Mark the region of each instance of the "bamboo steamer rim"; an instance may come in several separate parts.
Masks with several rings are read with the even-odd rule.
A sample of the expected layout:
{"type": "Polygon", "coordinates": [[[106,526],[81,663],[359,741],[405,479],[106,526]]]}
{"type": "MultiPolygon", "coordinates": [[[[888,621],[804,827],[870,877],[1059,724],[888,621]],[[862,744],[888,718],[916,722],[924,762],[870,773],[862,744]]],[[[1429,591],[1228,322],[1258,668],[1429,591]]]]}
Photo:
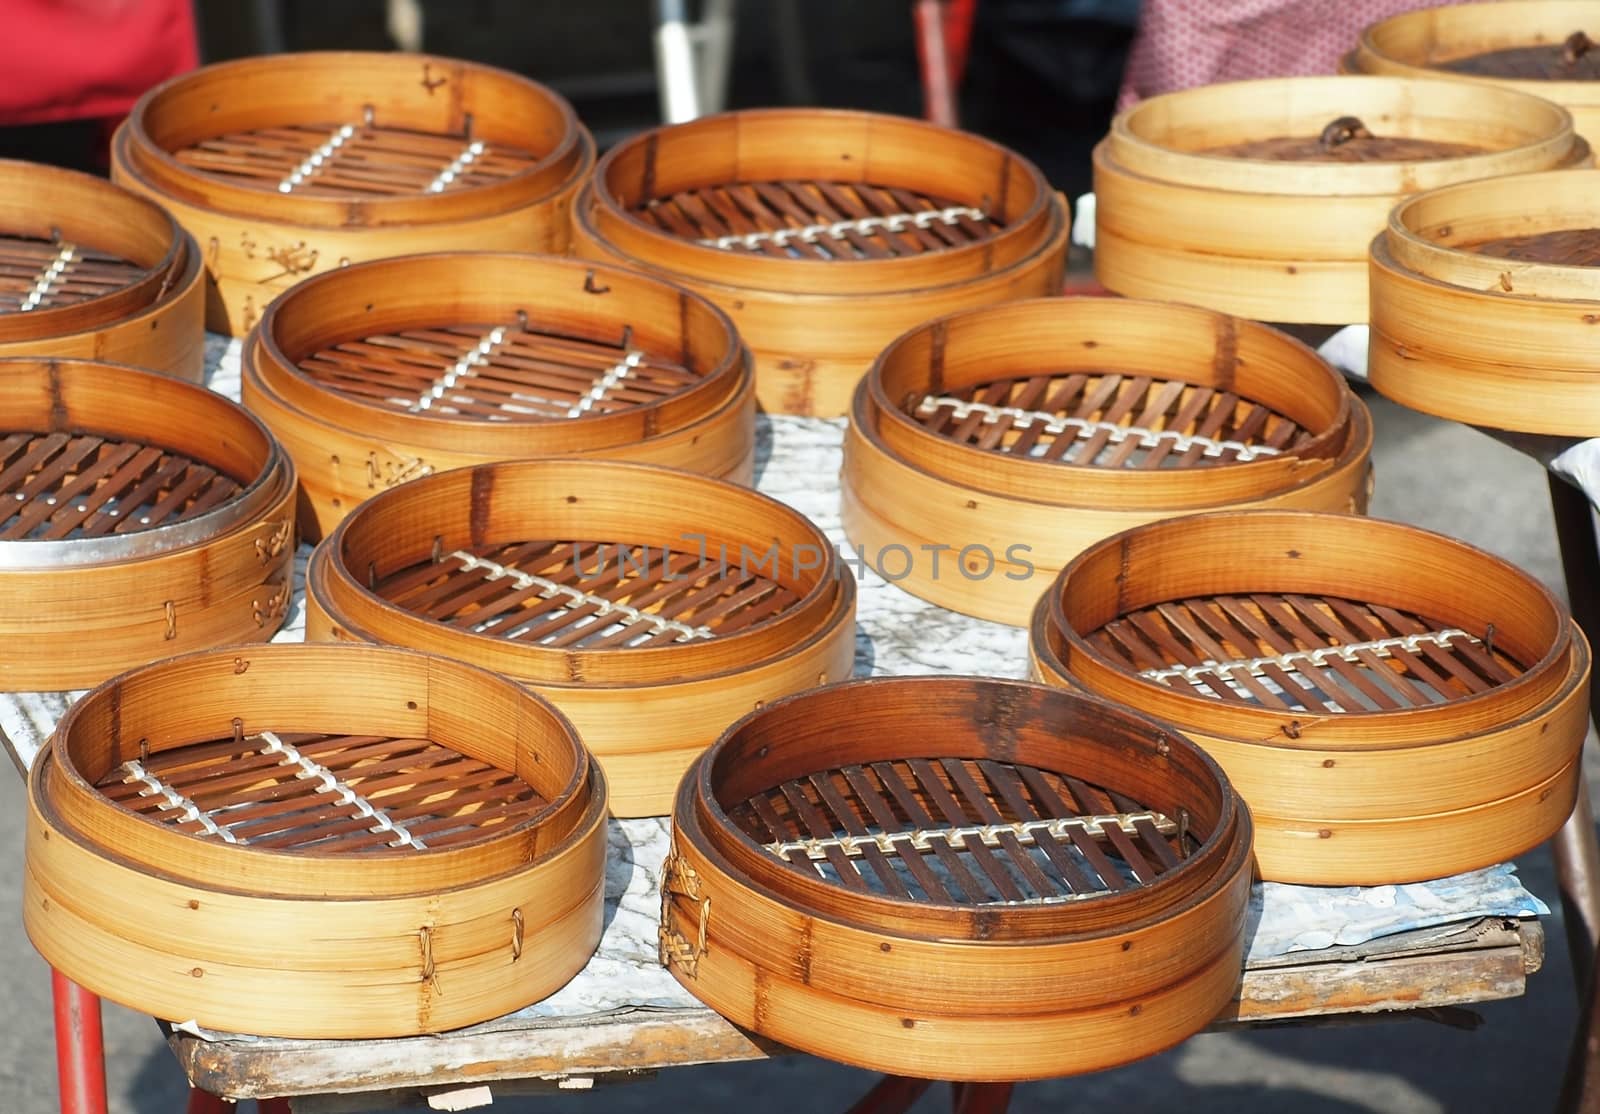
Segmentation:
{"type": "Polygon", "coordinates": [[[584,171],[593,158],[593,143],[568,101],[546,86],[508,70],[480,63],[417,53],[366,51],[308,51],[217,62],[171,78],[147,91],[133,107],[114,146],[124,169],[158,191],[216,210],[254,218],[325,228],[383,226],[442,221],[513,210],[553,194],[584,171]],[[192,133],[192,142],[216,136],[199,131],[193,120],[211,118],[219,109],[215,82],[255,89],[235,114],[251,126],[330,122],[294,117],[342,108],[348,118],[332,122],[333,126],[361,121],[365,108],[373,108],[377,126],[385,126],[379,113],[399,112],[404,123],[441,117],[465,139],[468,120],[481,127],[487,115],[497,143],[509,134],[526,143],[530,117],[548,139],[543,152],[524,146],[536,161],[512,177],[490,184],[469,183],[450,191],[381,197],[315,197],[241,185],[222,175],[192,170],[176,160],[169,145],[192,133]],[[262,85],[295,98],[287,103],[264,97],[262,85]],[[495,103],[516,101],[515,110],[495,103]],[[440,97],[441,78],[449,94],[440,97]]]}
{"type": "Polygon", "coordinates": [[[1223,83],[1163,94],[1145,100],[1115,117],[1108,139],[1111,156],[1129,172],[1161,180],[1178,180],[1195,187],[1256,194],[1319,196],[1378,196],[1407,193],[1469,178],[1483,177],[1531,165],[1555,165],[1564,161],[1577,141],[1569,111],[1533,94],[1492,85],[1468,86],[1437,76],[1334,75],[1260,79],[1223,83]],[[1194,121],[1224,121],[1236,127],[1241,105],[1249,112],[1243,123],[1314,135],[1335,118],[1355,115],[1377,134],[1389,134],[1402,119],[1415,127],[1426,123],[1459,131],[1473,121],[1495,121],[1505,126],[1514,118],[1529,118],[1516,143],[1474,154],[1435,159],[1354,163],[1314,163],[1221,155],[1170,145],[1171,138],[1196,134],[1194,121]]]}
{"type": "MultiPolygon", "coordinates": [[[[310,276],[271,301],[245,349],[245,358],[263,385],[293,407],[343,428],[398,442],[447,451],[470,442],[492,453],[521,457],[631,444],[643,438],[669,434],[722,407],[738,390],[748,357],[732,321],[724,311],[700,295],[634,269],[564,257],[518,253],[462,251],[421,254],[373,260],[310,276]],[[472,324],[466,309],[429,310],[428,304],[454,305],[462,295],[448,284],[460,273],[491,267],[503,281],[524,280],[535,297],[526,300],[508,291],[493,297],[506,304],[525,300],[528,321],[534,325],[555,314],[550,290],[533,290],[545,281],[602,298],[585,328],[599,329],[615,322],[618,333],[628,337],[640,323],[637,300],[650,296],[672,300],[685,364],[698,381],[659,399],[607,413],[587,413],[577,418],[498,422],[435,412],[401,413],[317,383],[299,369],[299,362],[318,351],[372,334],[343,316],[324,321],[329,299],[355,296],[371,311],[385,283],[399,283],[398,306],[383,308],[384,320],[415,320],[415,325],[394,324],[394,328],[425,328],[472,324]],[[460,313],[463,320],[442,326],[436,318],[460,313]]],[[[578,322],[583,306],[562,301],[558,316],[578,322]]]]}
{"type": "MultiPolygon", "coordinates": [[[[1466,542],[1406,524],[1361,516],[1312,511],[1249,510],[1211,513],[1161,521],[1129,529],[1089,547],[1065,566],[1040,602],[1049,610],[1049,636],[1034,649],[1059,674],[1073,677],[1093,692],[1115,699],[1106,686],[1175,723],[1207,723],[1210,731],[1254,739],[1268,739],[1287,748],[1339,746],[1352,751],[1436,745],[1452,740],[1452,726],[1499,702],[1513,709],[1531,707],[1560,687],[1565,672],[1559,665],[1573,653],[1573,622],[1546,586],[1508,562],[1466,542]],[[1206,541],[1241,542],[1259,549],[1262,539],[1242,533],[1306,537],[1312,531],[1345,543],[1356,539],[1371,559],[1373,535],[1392,544],[1428,546],[1434,561],[1416,561],[1439,577],[1445,558],[1470,561],[1515,584],[1535,613],[1524,631],[1512,633],[1522,672],[1510,681],[1492,685],[1484,691],[1430,705],[1390,710],[1329,713],[1272,709],[1190,695],[1133,673],[1098,650],[1067,611],[1088,606],[1081,581],[1102,563],[1113,559],[1119,568],[1115,619],[1134,609],[1196,594],[1163,587],[1164,599],[1134,604],[1126,594],[1125,579],[1133,561],[1169,547],[1169,539],[1206,541]],[[1302,730],[1303,743],[1282,727],[1287,719],[1316,728],[1302,730]],[[1545,643],[1531,652],[1526,639],[1545,643]],[[1144,554],[1135,554],[1135,546],[1149,547],[1144,554]]],[[[1206,594],[1277,592],[1273,587],[1237,589],[1211,587],[1206,594]]],[[[1318,587],[1315,594],[1354,598],[1341,587],[1318,587]]],[[[1222,568],[1247,567],[1237,561],[1222,568]]],[[[1505,633],[1496,623],[1496,640],[1505,633]]],[[[1409,612],[1412,603],[1397,604],[1409,612]]]]}
{"type": "MultiPolygon", "coordinates": [[[[725,112],[651,130],[621,142],[599,159],[574,211],[592,236],[631,261],[705,282],[791,294],[899,294],[1002,271],[1046,246],[1064,208],[1037,167],[1022,156],[983,137],[912,118],[854,110],[811,108],[763,108],[725,112]],[[872,161],[876,156],[894,178],[927,171],[930,143],[955,144],[971,154],[949,157],[942,166],[973,166],[979,158],[998,163],[999,189],[968,198],[968,202],[992,197],[1007,213],[996,234],[968,244],[892,259],[777,259],[722,250],[657,228],[637,216],[619,178],[637,161],[642,172],[638,191],[657,198],[662,160],[679,145],[695,153],[695,188],[703,188],[708,160],[705,150],[708,133],[719,156],[732,148],[733,172],[723,185],[773,176],[746,167],[747,146],[784,129],[850,142],[850,147],[834,157],[836,165],[820,169],[842,181],[886,185],[872,161]],[[916,154],[891,157],[885,139],[911,142],[916,154]],[[1029,187],[1021,205],[1011,195],[1009,178],[1019,174],[1029,187]]],[[[805,174],[806,181],[824,176],[805,174]]]]}
{"type": "MultiPolygon", "coordinates": [[[[329,612],[380,642],[413,645],[484,663],[524,681],[552,687],[630,686],[720,675],[763,663],[815,639],[843,615],[853,614],[855,583],[824,533],[811,521],[779,500],[726,481],[661,466],[616,461],[547,458],[496,462],[432,474],[380,493],[360,505],[319,545],[311,560],[329,612]],[[566,524],[548,525],[549,518],[565,512],[577,531],[618,537],[553,537],[538,540],[641,544],[621,522],[638,514],[641,506],[664,523],[674,516],[673,502],[685,507],[719,507],[716,525],[706,524],[704,539],[708,560],[716,528],[724,545],[775,543],[779,547],[778,568],[797,598],[779,615],[737,631],[694,642],[614,649],[546,647],[448,626],[391,604],[366,585],[356,570],[369,561],[376,577],[413,567],[430,556],[445,531],[434,516],[442,511],[467,518],[450,523],[451,535],[470,546],[493,545],[497,514],[508,515],[514,526],[500,544],[534,540],[528,533],[568,533],[566,524]],[[609,486],[630,497],[632,507],[563,511],[609,486]],[[783,524],[785,537],[755,536],[744,515],[763,515],[783,524]],[[803,569],[783,548],[814,547],[823,563],[803,569]]],[[[680,534],[673,543],[699,535],[680,534]]]]}

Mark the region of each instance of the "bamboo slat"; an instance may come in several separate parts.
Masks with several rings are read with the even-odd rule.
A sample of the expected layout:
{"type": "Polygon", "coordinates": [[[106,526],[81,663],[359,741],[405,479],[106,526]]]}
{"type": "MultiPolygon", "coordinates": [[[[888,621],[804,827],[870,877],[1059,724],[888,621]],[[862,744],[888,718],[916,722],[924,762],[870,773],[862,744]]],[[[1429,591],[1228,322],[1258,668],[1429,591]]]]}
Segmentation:
{"type": "Polygon", "coordinates": [[[757,400],[770,413],[843,416],[860,375],[889,340],[926,320],[964,307],[1060,292],[1068,233],[1067,208],[1035,167],[1018,155],[976,136],[907,119],[856,112],[784,109],[730,113],[652,131],[619,144],[600,161],[574,212],[575,253],[652,270],[711,299],[729,313],[755,357],[757,400]]]}
{"type": "Polygon", "coordinates": [[[698,295],[637,272],[559,258],[487,253],[446,253],[357,264],[308,279],[275,301],[244,348],[242,399],[274,431],[296,462],[302,483],[302,533],[318,540],[369,495],[421,475],[497,460],[559,455],[628,459],[673,466],[747,484],[753,476],[755,404],[749,358],[726,315],[698,295]]]}
{"type": "Polygon", "coordinates": [[[182,651],[270,639],[284,621],[294,547],[294,467],[264,428],[241,407],[207,390],[148,371],[89,361],[0,359],[0,507],[0,685],[7,691],[52,691],[85,688],[126,669],[182,651]]]}
{"type": "Polygon", "coordinates": [[[542,85],[508,72],[466,61],[397,53],[326,52],[279,55],[218,63],[172,79],[143,96],[112,141],[113,180],[164,205],[200,244],[207,275],[207,326],[240,337],[252,328],[271,299],[304,277],[361,261],[420,252],[472,249],[562,252],[568,248],[571,204],[594,161],[594,143],[566,101],[542,85]]]}
{"type": "Polygon", "coordinates": [[[277,1036],[351,1038],[435,1032],[502,1015],[552,993],[586,963],[601,933],[606,785],[566,719],[542,700],[486,670],[435,656],[381,647],[295,645],[227,648],[162,661],[114,678],[73,705],[31,774],[23,924],[50,965],[93,991],[137,1010],[221,1029],[277,1036]]]}
{"type": "Polygon", "coordinates": [[[1098,1070],[1157,1053],[1206,1026],[1237,985],[1251,868],[1251,818],[1216,765],[1174,730],[1129,709],[1044,686],[977,678],[923,677],[863,680],[802,693],[752,713],[733,726],[685,775],[674,804],[673,845],[663,872],[661,960],[688,990],[735,1023],[795,1048],[877,1071],[961,1080],[1018,1080],[1098,1070]]]}
{"type": "Polygon", "coordinates": [[[1593,157],[1565,110],[1523,92],[1442,80],[1349,76],[1284,78],[1216,85],[1151,98],[1119,116],[1094,155],[1096,204],[1096,278],[1109,289],[1129,296],[1188,302],[1258,320],[1342,325],[1367,320],[1367,245],[1397,201],[1422,189],[1489,176],[1592,164],[1593,157]]]}
{"type": "Polygon", "coordinates": [[[859,389],[846,438],[840,492],[846,533],[868,562],[904,589],[949,609],[1025,627],[1043,585],[1084,547],[1131,526],[1201,510],[1267,506],[1364,512],[1370,488],[1371,422],[1365,408],[1328,364],[1301,343],[1272,328],[1199,308],[1116,299],[1058,297],[983,308],[947,316],[902,336],[882,354],[859,389]]]}
{"type": "Polygon", "coordinates": [[[851,675],[854,653],[855,582],[819,528],[779,502],[726,482],[646,465],[611,462],[544,460],[491,464],[429,476],[375,496],[343,521],[313,553],[308,572],[308,637],[404,645],[448,654],[512,677],[563,709],[607,771],[614,815],[665,815],[682,770],[734,719],[772,699],[851,675]]]}
{"type": "Polygon", "coordinates": [[[1404,525],[1341,515],[1256,512],[1197,516],[1135,529],[1093,546],[1067,567],[1037,607],[1030,640],[1036,677],[1133,705],[1174,723],[1219,761],[1255,816],[1257,861],[1264,879],[1318,885],[1371,885],[1425,880],[1505,861],[1548,839],[1566,820],[1577,790],[1588,709],[1590,658],[1586,640],[1554,597],[1530,575],[1464,543],[1404,525]]]}

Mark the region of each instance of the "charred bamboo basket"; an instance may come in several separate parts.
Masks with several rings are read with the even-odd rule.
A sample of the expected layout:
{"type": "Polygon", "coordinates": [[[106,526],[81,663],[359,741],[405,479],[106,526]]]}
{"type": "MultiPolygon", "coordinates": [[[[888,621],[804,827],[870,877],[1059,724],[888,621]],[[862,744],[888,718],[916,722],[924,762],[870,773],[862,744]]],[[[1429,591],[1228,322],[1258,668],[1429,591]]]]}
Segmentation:
{"type": "Polygon", "coordinates": [[[754,707],[793,692],[850,676],[854,653],[855,583],[820,529],[776,500],[725,482],[645,465],[549,460],[498,463],[428,477],[376,496],[351,515],[314,552],[308,572],[308,637],[398,644],[450,654],[518,680],[563,709],[607,771],[614,815],[663,816],[685,767],[730,723],[754,707]]]}
{"type": "Polygon", "coordinates": [[[113,180],[164,205],[200,244],[207,275],[207,326],[213,331],[243,337],[273,297],[308,275],[366,260],[422,252],[469,249],[562,252],[568,247],[571,203],[594,162],[594,143],[565,100],[538,83],[492,67],[444,58],[392,53],[331,52],[278,55],[217,63],[173,79],[144,94],[112,141],[113,180]]]}
{"type": "Polygon", "coordinates": [[[854,387],[883,346],[910,327],[959,308],[1060,292],[1069,230],[1066,206],[1031,162],[984,139],[908,119],[862,113],[811,109],[743,111],[659,129],[619,144],[601,160],[575,211],[574,249],[578,254],[653,270],[709,298],[729,313],[755,357],[757,399],[767,412],[822,416],[845,415],[854,387]]]}
{"type": "Polygon", "coordinates": [[[1097,279],[1115,293],[1196,304],[1260,320],[1314,324],[1348,324],[1367,321],[1367,246],[1399,199],[1423,189],[1488,176],[1588,164],[1593,157],[1563,109],[1525,93],[1459,82],[1383,77],[1302,77],[1222,84],[1154,97],[1119,116],[1094,155],[1097,279]]]}
{"type": "Polygon", "coordinates": [[[73,705],[31,773],[23,907],[25,930],[51,966],[97,994],[151,1015],[231,1031],[306,1038],[359,1038],[431,1033],[494,1018],[548,996],[585,965],[602,931],[606,785],[563,716],[510,681],[463,663],[390,648],[296,645],[228,648],[159,662],[113,679],[73,705]]]}
{"type": "Polygon", "coordinates": [[[99,359],[139,366],[198,383],[204,371],[204,307],[200,255],[192,238],[165,212],[147,200],[90,175],[24,162],[0,160],[0,357],[99,359]]]}
{"type": "Polygon", "coordinates": [[[89,361],[0,360],[0,507],[0,646],[0,690],[55,691],[88,687],[126,669],[172,654],[225,644],[269,640],[282,624],[288,602],[293,552],[294,467],[264,428],[241,407],[208,390],[143,370],[89,361]]]}
{"type": "Polygon", "coordinates": [[[674,804],[672,849],[663,870],[661,960],[688,990],[735,1023],[803,1051],[879,1071],[955,1080],[1021,1080],[1100,1070],[1153,1054],[1197,1033],[1227,1004],[1240,978],[1251,870],[1251,817],[1216,764],[1174,730],[1133,710],[1043,686],[973,677],[871,679],[804,693],[753,713],[732,727],[686,774],[674,804]]]}
{"type": "Polygon", "coordinates": [[[1364,512],[1370,487],[1371,422],[1364,405],[1329,365],[1303,344],[1273,329],[1199,308],[1105,298],[1056,299],[1012,303],[951,315],[905,335],[887,348],[859,389],[846,437],[840,490],[845,531],[864,559],[904,589],[941,606],[987,619],[1026,627],[1041,586],[1087,545],[1136,525],[1199,510],[1264,506],[1364,512]]]}
{"type": "Polygon", "coordinates": [[[1253,810],[1259,871],[1264,879],[1322,885],[1367,885],[1418,881],[1491,865],[1523,853],[1555,833],[1570,813],[1581,778],[1581,752],[1587,727],[1590,660],[1587,642],[1549,590],[1510,564],[1458,541],[1400,524],[1339,515],[1259,512],[1199,516],[1141,527],[1095,545],[1067,567],[1039,605],[1030,637],[1036,676],[1129,704],[1170,721],[1212,754],[1253,810]]]}
{"type": "Polygon", "coordinates": [[[1530,175],[1459,185],[1424,194],[1396,208],[1385,231],[1371,244],[1372,326],[1369,367],[1372,385],[1395,401],[1427,413],[1493,428],[1584,437],[1600,434],[1600,170],[1530,175]]]}
{"type": "Polygon", "coordinates": [[[478,253],[451,253],[369,262],[310,278],[274,302],[246,346],[242,370],[243,401],[265,421],[296,461],[302,485],[302,531],[318,539],[370,494],[421,475],[495,460],[557,455],[592,456],[664,464],[748,484],[753,476],[755,402],[748,356],[726,315],[701,297],[637,272],[556,258],[478,253]]]}

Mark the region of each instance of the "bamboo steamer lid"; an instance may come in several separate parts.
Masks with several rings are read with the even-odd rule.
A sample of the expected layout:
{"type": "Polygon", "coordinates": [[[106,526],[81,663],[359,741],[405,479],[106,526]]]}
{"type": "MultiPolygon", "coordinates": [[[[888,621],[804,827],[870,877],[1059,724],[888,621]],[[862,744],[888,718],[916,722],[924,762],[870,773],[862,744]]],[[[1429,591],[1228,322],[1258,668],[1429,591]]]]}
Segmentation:
{"type": "Polygon", "coordinates": [[[0,357],[94,358],[139,366],[198,383],[204,368],[204,334],[200,255],[192,238],[165,212],[147,200],[91,175],[19,161],[0,160],[0,357]]]}
{"type": "Polygon", "coordinates": [[[902,588],[941,606],[986,619],[1026,627],[1042,585],[1087,545],[1136,525],[1199,510],[1263,506],[1363,512],[1371,486],[1371,423],[1365,407],[1330,366],[1303,344],[1276,330],[1205,309],[1119,299],[1057,298],[1012,303],[953,314],[908,333],[883,352],[859,390],[845,439],[841,494],[844,530],[864,558],[902,588]]]}
{"type": "Polygon", "coordinates": [[[545,702],[486,670],[434,656],[380,647],[287,645],[227,648],[162,661],[112,679],[70,708],[30,775],[23,913],[27,933],[51,966],[97,994],[143,1012],[230,1031],[308,1038],[371,1038],[435,1032],[496,1017],[546,997],[584,966],[599,939],[603,907],[605,784],[567,721],[545,702]]]}
{"type": "Polygon", "coordinates": [[[1298,77],[1216,85],[1154,97],[1119,115],[1095,153],[1096,279],[1116,293],[1190,303],[1260,320],[1326,325],[1367,321],[1366,247],[1397,200],[1420,190],[1476,178],[1590,163],[1592,156],[1563,109],[1530,95],[1487,85],[1391,77],[1298,77]]]}
{"type": "Polygon", "coordinates": [[[661,960],[685,988],[738,1025],[800,1050],[878,1071],[959,1080],[1021,1080],[1100,1070],[1156,1053],[1201,1030],[1226,1005],[1240,979],[1251,868],[1251,819],[1219,768],[1176,730],[1133,710],[1046,686],[977,677],[877,678],[814,690],[756,710],[731,728],[685,775],[674,805],[673,842],[663,874],[661,960]]]}
{"type": "Polygon", "coordinates": [[[90,361],[4,359],[0,361],[0,551],[0,683],[5,691],[56,691],[89,687],[120,671],[171,654],[228,643],[266,641],[281,627],[288,602],[293,552],[294,467],[265,429],[241,407],[203,388],[140,369],[90,361]]]}
{"type": "Polygon", "coordinates": [[[1385,231],[1372,242],[1370,260],[1373,306],[1369,375],[1375,388],[1402,404],[1435,415],[1494,428],[1582,437],[1600,434],[1600,170],[1529,175],[1459,185],[1424,194],[1396,208],[1385,231]]]}
{"type": "Polygon", "coordinates": [[[1554,834],[1569,815],[1579,784],[1590,678],[1589,646],[1560,604],[1531,575],[1462,542],[1401,524],[1344,515],[1262,512],[1199,515],[1134,529],[1093,546],[1068,566],[1038,605],[1030,639],[1036,676],[1129,704],[1171,721],[1214,756],[1253,810],[1259,871],[1263,879],[1317,885],[1372,885],[1418,881],[1487,866],[1521,854],[1554,834]]]}
{"type": "Polygon", "coordinates": [[[566,455],[642,460],[749,483],[754,472],[755,404],[749,358],[725,313],[695,294],[637,272],[552,257],[480,253],[444,253],[361,263],[307,279],[273,302],[243,349],[242,399],[280,438],[300,468],[304,534],[318,540],[370,494],[428,473],[500,459],[566,455]]]}
{"type": "Polygon", "coordinates": [[[113,180],[164,205],[200,244],[207,274],[207,326],[213,331],[243,337],[273,297],[303,277],[364,260],[421,252],[466,249],[564,252],[568,246],[571,202],[593,163],[594,143],[565,100],[539,83],[479,63],[402,53],[322,52],[277,55],[217,63],[172,79],[144,94],[112,141],[113,180]]]}
{"type": "Polygon", "coordinates": [[[1066,205],[1031,162],[980,137],[903,118],[848,111],[783,109],[734,112],[658,129],[622,142],[602,159],[575,209],[574,252],[653,270],[711,299],[729,313],[755,357],[758,401],[767,412],[822,416],[844,415],[856,383],[884,344],[907,329],[957,308],[1060,292],[1069,230],[1066,205]]]}
{"type": "Polygon", "coordinates": [[[308,637],[398,644],[450,654],[518,680],[563,710],[607,771],[615,816],[665,815],[682,771],[730,723],[754,707],[793,692],[850,676],[854,657],[855,582],[820,529],[778,501],[723,481],[646,465],[611,462],[542,460],[496,463],[434,475],[377,495],[352,514],[314,551],[308,570],[308,637]]]}

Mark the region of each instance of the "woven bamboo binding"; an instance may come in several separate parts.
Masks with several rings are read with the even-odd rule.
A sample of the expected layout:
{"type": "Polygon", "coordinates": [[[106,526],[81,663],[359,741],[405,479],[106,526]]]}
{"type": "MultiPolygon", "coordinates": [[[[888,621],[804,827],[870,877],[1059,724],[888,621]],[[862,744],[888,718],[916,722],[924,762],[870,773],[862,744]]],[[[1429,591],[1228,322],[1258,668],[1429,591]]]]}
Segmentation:
{"type": "Polygon", "coordinates": [[[314,552],[308,572],[308,638],[370,641],[418,647],[469,660],[522,682],[563,709],[607,771],[616,816],[665,815],[680,774],[728,723],[768,700],[851,675],[854,651],[854,581],[819,528],[777,501],[722,481],[641,464],[547,460],[492,464],[427,477],[374,497],[344,521],[314,552]]]}
{"type": "Polygon", "coordinates": [[[859,390],[846,438],[840,497],[846,533],[871,564],[901,587],[936,604],[979,617],[1025,627],[1042,587],[1084,546],[1134,525],[1204,509],[1262,506],[1364,511],[1370,487],[1371,422],[1364,405],[1320,357],[1282,332],[1203,309],[1105,298],[1055,299],[1011,303],[954,314],[902,336],[881,355],[859,390]]]}
{"type": "Polygon", "coordinates": [[[1141,527],[1096,544],[1066,568],[1039,605],[1030,637],[1036,676],[1139,707],[1171,721],[1215,757],[1253,810],[1260,875],[1268,880],[1329,885],[1402,883],[1443,876],[1504,861],[1544,841],[1564,823],[1576,796],[1587,717],[1590,659],[1586,640],[1551,594],[1531,576],[1464,543],[1404,525],[1341,515],[1254,512],[1197,516],[1141,527]]]}
{"type": "Polygon", "coordinates": [[[378,647],[288,645],[231,648],[163,661],[113,679],[72,707],[31,773],[23,924],[51,966],[104,997],[147,1013],[225,1030],[291,1037],[360,1038],[435,1032],[499,1016],[553,993],[586,963],[602,930],[605,786],[568,722],[543,701],[487,671],[438,657],[378,647]]]}
{"type": "Polygon", "coordinates": [[[114,180],[165,205],[201,246],[208,278],[207,324],[212,331],[243,336],[273,297],[305,276],[363,260],[428,251],[474,249],[564,252],[568,244],[571,201],[593,163],[594,143],[564,100],[536,82],[480,64],[422,55],[334,52],[279,55],[218,63],[170,80],[143,96],[112,142],[114,180]]]}
{"type": "Polygon", "coordinates": [[[865,680],[808,692],[758,710],[734,726],[686,774],[674,804],[672,849],[662,879],[661,960],[686,988],[735,1023],[807,1052],[884,1072],[960,1080],[1016,1080],[1099,1070],[1155,1053],[1202,1029],[1224,1007],[1239,980],[1251,868],[1251,818],[1214,762],[1172,729],[1133,710],[1043,686],[975,678],[925,677],[865,680]]]}
{"type": "Polygon", "coordinates": [[[1450,187],[1419,196],[1396,208],[1386,231],[1371,243],[1372,333],[1369,367],[1373,386],[1400,403],[1431,414],[1495,428],[1584,437],[1600,435],[1600,193],[1600,170],[1556,174],[1526,175],[1450,187]]]}
{"type": "Polygon", "coordinates": [[[200,256],[192,238],[155,204],[90,175],[22,162],[0,160],[0,357],[92,358],[131,364],[198,383],[203,372],[203,296],[200,256]]]}
{"type": "Polygon", "coordinates": [[[269,639],[282,624],[288,601],[293,550],[294,468],[263,427],[242,408],[207,390],[144,370],[88,361],[0,359],[0,586],[0,687],[7,691],[54,691],[89,687],[122,670],[182,651],[269,639]]]}
{"type": "Polygon", "coordinates": [[[1457,82],[1384,77],[1305,77],[1224,84],[1154,97],[1119,116],[1095,152],[1096,274],[1101,283],[1120,294],[1192,303],[1264,321],[1343,324],[1367,321],[1366,247],[1396,201],[1421,189],[1488,176],[1590,163],[1592,155],[1564,110],[1525,93],[1457,82]]]}
{"type": "Polygon", "coordinates": [[[634,271],[549,257],[449,252],[359,264],[308,279],[273,303],[244,348],[243,398],[283,442],[300,469],[304,534],[319,539],[365,497],[420,475],[501,459],[564,455],[642,460],[748,483],[753,473],[755,403],[748,357],[725,314],[697,295],[634,271]]]}
{"type": "Polygon", "coordinates": [[[768,412],[826,416],[844,415],[856,382],[886,343],[907,329],[957,308],[1059,292],[1068,235],[1067,209],[1037,169],[1018,155],[975,136],[889,116],[811,109],[742,111],[659,129],[621,143],[602,159],[575,210],[574,248],[577,254],[649,268],[710,298],[729,313],[755,357],[758,400],[768,412]]]}

